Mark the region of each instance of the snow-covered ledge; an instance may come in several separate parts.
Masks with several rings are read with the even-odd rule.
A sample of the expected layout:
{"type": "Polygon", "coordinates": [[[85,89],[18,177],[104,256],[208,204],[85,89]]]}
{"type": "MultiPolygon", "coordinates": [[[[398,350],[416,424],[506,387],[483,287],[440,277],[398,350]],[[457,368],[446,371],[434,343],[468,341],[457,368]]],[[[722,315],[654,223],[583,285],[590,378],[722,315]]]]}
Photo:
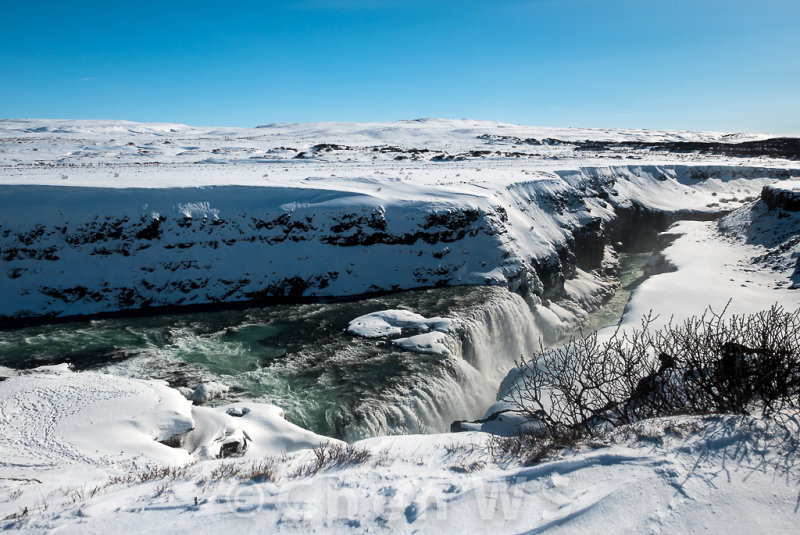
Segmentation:
{"type": "Polygon", "coordinates": [[[789,180],[767,185],[762,190],[761,196],[770,209],[778,209],[792,212],[796,211],[800,211],[800,180],[789,180]]]}

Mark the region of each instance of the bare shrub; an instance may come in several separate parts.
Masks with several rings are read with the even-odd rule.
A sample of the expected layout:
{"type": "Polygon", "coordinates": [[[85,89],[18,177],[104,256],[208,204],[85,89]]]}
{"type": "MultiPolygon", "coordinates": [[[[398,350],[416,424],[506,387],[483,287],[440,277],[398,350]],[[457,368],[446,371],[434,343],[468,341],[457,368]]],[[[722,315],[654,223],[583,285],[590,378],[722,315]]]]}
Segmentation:
{"type": "MultiPolygon", "coordinates": [[[[188,470],[188,466],[164,466],[151,468],[143,471],[130,473],[123,475],[115,475],[110,477],[105,486],[124,484],[131,485],[129,484],[142,483],[164,479],[177,480],[175,479],[186,477],[188,470]]],[[[93,497],[100,488],[91,493],[93,497]]]]}
{"type": "Polygon", "coordinates": [[[164,496],[172,493],[173,489],[173,483],[170,481],[166,481],[159,484],[156,488],[154,492],[154,497],[156,498],[164,496]]]}
{"type": "Polygon", "coordinates": [[[260,482],[268,481],[273,482],[277,482],[278,478],[274,470],[274,465],[268,460],[254,462],[244,467],[240,476],[241,478],[253,481],[260,482]]]}
{"type": "MultiPolygon", "coordinates": [[[[271,458],[265,458],[261,460],[248,462],[243,462],[221,463],[213,469],[210,475],[212,480],[220,480],[230,478],[235,478],[252,481],[261,482],[267,481],[272,482],[277,482],[278,477],[275,471],[275,461],[271,458]]],[[[207,482],[201,479],[200,483],[204,485],[207,482]]]]}
{"type": "Polygon", "coordinates": [[[458,452],[461,448],[462,444],[457,443],[453,442],[454,443],[447,444],[443,446],[445,450],[449,455],[453,455],[458,452]]]}
{"type": "Polygon", "coordinates": [[[390,455],[392,453],[390,447],[384,447],[379,451],[377,455],[374,459],[372,465],[374,469],[380,466],[389,466],[394,463],[401,454],[396,452],[394,456],[390,455]]]}
{"type": "Polygon", "coordinates": [[[221,463],[213,469],[211,473],[211,478],[217,480],[235,477],[240,477],[242,473],[243,465],[242,463],[221,463]]]}
{"type": "Polygon", "coordinates": [[[487,443],[489,454],[494,462],[502,462],[508,459],[520,460],[525,465],[532,465],[548,459],[556,453],[577,445],[577,440],[574,434],[559,434],[547,436],[522,432],[516,435],[507,437],[501,436],[491,436],[487,443]]]}
{"type": "Polygon", "coordinates": [[[9,520],[15,523],[22,523],[23,521],[28,519],[29,514],[29,510],[27,506],[19,511],[8,515],[2,520],[9,520]]]}
{"type": "Polygon", "coordinates": [[[664,329],[655,333],[651,342],[657,353],[674,355],[675,365],[663,379],[663,387],[655,392],[651,404],[669,414],[687,413],[691,414],[724,413],[748,414],[755,406],[765,414],[773,414],[787,407],[797,408],[800,391],[800,309],[789,313],[776,305],[768,310],[750,315],[733,316],[726,320],[721,315],[709,311],[701,317],[690,318],[680,324],[670,324],[664,329]]]}
{"type": "Polygon", "coordinates": [[[651,346],[647,332],[652,319],[649,315],[643,320],[641,329],[626,333],[616,332],[608,341],[600,343],[596,333],[582,339],[572,339],[564,346],[541,352],[531,360],[517,363],[521,378],[518,389],[512,392],[510,397],[519,411],[545,427],[544,434],[554,437],[581,436],[601,428],[603,423],[609,424],[628,423],[630,416],[623,401],[634,397],[641,380],[654,372],[651,346]]]}
{"type": "Polygon", "coordinates": [[[312,462],[302,465],[292,473],[292,477],[305,477],[313,475],[326,468],[338,467],[339,468],[366,463],[370,459],[371,454],[368,450],[351,445],[335,444],[325,443],[327,444],[321,444],[312,450],[314,457],[312,462]]]}
{"type": "Polygon", "coordinates": [[[459,473],[471,473],[482,470],[486,465],[486,463],[481,461],[475,461],[468,463],[457,463],[449,466],[449,470],[459,473]]]}
{"type": "Polygon", "coordinates": [[[164,467],[160,467],[139,473],[137,477],[140,482],[150,481],[160,479],[168,479],[173,480],[187,476],[186,475],[188,469],[184,466],[179,467],[173,466],[166,466],[164,467]]]}
{"type": "MultiPolygon", "coordinates": [[[[609,340],[601,343],[596,334],[538,354],[531,361],[517,363],[521,379],[516,390],[509,396],[518,411],[539,424],[539,436],[553,440],[589,436],[609,428],[656,416],[723,413],[748,414],[757,407],[764,415],[775,414],[787,407],[797,408],[800,395],[800,310],[788,312],[776,305],[758,314],[724,317],[725,310],[718,314],[709,308],[702,316],[690,318],[681,323],[669,322],[665,328],[653,332],[650,328],[653,319],[650,315],[643,320],[641,328],[628,332],[617,331],[609,340]]],[[[503,447],[516,448],[513,442],[503,447]]]]}

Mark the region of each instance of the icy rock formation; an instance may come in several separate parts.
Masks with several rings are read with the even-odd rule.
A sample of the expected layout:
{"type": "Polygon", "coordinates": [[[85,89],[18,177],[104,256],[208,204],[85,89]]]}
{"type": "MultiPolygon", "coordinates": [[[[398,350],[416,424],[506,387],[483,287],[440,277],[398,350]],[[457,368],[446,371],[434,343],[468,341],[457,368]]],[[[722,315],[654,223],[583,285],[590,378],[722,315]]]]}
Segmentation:
{"type": "Polygon", "coordinates": [[[407,310],[385,310],[361,316],[350,321],[347,331],[365,338],[373,338],[400,335],[403,329],[409,329],[419,331],[426,331],[431,330],[443,332],[449,332],[455,329],[456,322],[451,319],[437,317],[433,318],[427,318],[407,310]]]}
{"type": "Polygon", "coordinates": [[[225,393],[229,391],[229,387],[213,380],[212,382],[204,383],[196,387],[189,398],[197,404],[205,404],[212,400],[221,396],[225,393]]]}

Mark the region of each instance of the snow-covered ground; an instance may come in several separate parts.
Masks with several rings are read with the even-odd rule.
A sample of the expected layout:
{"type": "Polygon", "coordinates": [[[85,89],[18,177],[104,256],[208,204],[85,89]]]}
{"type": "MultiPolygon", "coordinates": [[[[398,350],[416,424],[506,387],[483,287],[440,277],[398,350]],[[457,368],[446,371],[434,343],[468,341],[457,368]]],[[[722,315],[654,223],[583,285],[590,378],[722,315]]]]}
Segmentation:
{"type": "Polygon", "coordinates": [[[637,288],[625,314],[624,325],[633,326],[652,309],[661,316],[652,324],[656,327],[666,324],[669,320],[680,321],[693,315],[701,315],[706,308],[711,307],[719,312],[726,308],[729,314],[746,314],[764,310],[776,303],[791,311],[800,306],[799,284],[800,280],[800,212],[791,213],[768,210],[762,201],[750,207],[736,211],[717,222],[683,221],[670,228],[669,232],[678,238],[661,253],[676,271],[660,275],[644,282],[637,288]]]}
{"type": "MultiPolygon", "coordinates": [[[[186,464],[185,454],[155,443],[127,459],[111,449],[114,441],[140,445],[143,438],[128,418],[154,415],[141,407],[132,392],[115,390],[117,432],[113,439],[106,437],[107,405],[98,399],[82,405],[85,414],[69,415],[70,401],[58,388],[48,400],[27,396],[29,410],[42,410],[43,424],[56,423],[50,439],[60,446],[47,451],[52,463],[62,451],[77,450],[81,454],[62,458],[49,467],[41,456],[24,457],[34,452],[28,438],[4,441],[4,455],[10,446],[17,449],[13,471],[5,460],[2,487],[6,498],[0,506],[4,527],[27,532],[94,533],[127,533],[135,531],[178,532],[229,529],[268,533],[430,532],[571,533],[601,531],[609,533],[671,533],[704,530],[722,533],[792,533],[796,526],[800,470],[797,464],[800,426],[796,416],[783,425],[750,417],[683,417],[645,421],[628,428],[621,428],[600,441],[581,443],[532,466],[523,466],[514,455],[501,455],[490,434],[474,432],[445,435],[414,435],[368,439],[339,449],[331,442],[322,448],[293,450],[299,444],[285,439],[285,426],[274,413],[259,423],[275,426],[266,431],[257,424],[250,428],[254,441],[262,441],[258,451],[233,460],[209,460],[186,464]],[[267,455],[281,438],[286,453],[267,455]],[[71,433],[81,426],[85,438],[77,441],[71,433]]],[[[87,398],[103,391],[107,376],[83,377],[87,398]]],[[[49,386],[46,379],[34,375],[27,385],[8,381],[15,392],[49,386]]],[[[160,415],[162,424],[176,420],[176,415],[160,415]]],[[[7,414],[14,402],[5,402],[2,410],[7,414]]]]}
{"type": "MultiPolygon", "coordinates": [[[[601,155],[587,156],[562,143],[584,141],[695,142],[731,143],[767,139],[766,135],[634,130],[547,128],[469,120],[425,119],[384,123],[325,123],[273,124],[255,128],[202,128],[176,124],[156,124],[119,121],[18,120],[0,120],[0,137],[3,141],[1,166],[18,169],[7,173],[23,183],[41,183],[61,179],[73,185],[128,187],[165,187],[159,178],[172,175],[172,185],[214,185],[229,183],[257,185],[280,183],[282,179],[305,178],[335,162],[351,169],[350,176],[358,176],[360,168],[379,176],[386,168],[399,172],[408,166],[410,171],[438,155],[466,156],[459,167],[469,168],[469,159],[488,157],[492,160],[511,160],[505,163],[511,169],[524,167],[516,160],[536,160],[536,168],[559,168],[560,163],[541,161],[553,158],[565,158],[586,162],[606,159],[601,155]],[[196,165],[202,172],[193,175],[174,176],[174,166],[196,165]],[[95,169],[91,173],[68,172],[71,165],[73,169],[95,169]],[[120,171],[117,177],[109,167],[130,168],[128,172],[120,171]],[[154,173],[146,167],[164,167],[162,174],[154,173]],[[477,155],[469,155],[474,150],[491,152],[477,155]],[[282,169],[291,159],[291,170],[282,169]],[[308,158],[295,158],[301,153],[308,158]],[[218,166],[209,169],[206,164],[218,166]]],[[[451,174],[452,183],[463,183],[477,174],[466,169],[461,181],[451,174]]],[[[674,155],[666,157],[670,161],[693,160],[693,155],[674,155]]],[[[430,169],[424,177],[442,180],[439,169],[430,169]]],[[[630,159],[639,159],[642,155],[633,153],[630,159]]]]}
{"type": "Polygon", "coordinates": [[[443,197],[488,189],[497,190],[509,184],[530,181],[558,170],[575,170],[585,167],[638,165],[644,162],[656,165],[725,165],[796,168],[794,163],[785,159],[764,157],[734,158],[710,154],[651,152],[631,147],[619,152],[579,150],[569,142],[703,142],[727,144],[768,139],[766,135],[633,130],[543,128],[472,120],[426,119],[385,123],[314,123],[265,125],[254,129],[232,128],[200,128],[177,124],[155,124],[118,121],[20,120],[0,120],[0,184],[132,188],[151,188],[238,185],[301,188],[318,188],[364,192],[380,199],[393,199],[399,187],[407,200],[431,195],[443,197]]]}
{"type": "MultiPolygon", "coordinates": [[[[60,368],[21,373],[0,369],[0,518],[6,527],[30,532],[123,533],[138,530],[192,532],[218,529],[275,532],[713,533],[788,533],[797,530],[800,472],[797,467],[799,416],[787,414],[783,426],[757,417],[681,417],[644,422],[618,429],[600,441],[581,443],[531,467],[500,453],[488,432],[370,438],[348,446],[300,429],[282,419],[279,408],[249,402],[213,408],[192,405],[180,393],[156,382],[60,368]],[[242,454],[234,459],[215,459],[222,452],[242,454]]],[[[253,210],[327,218],[313,231],[302,230],[317,245],[302,252],[279,249],[288,255],[282,269],[298,266],[298,255],[317,254],[323,262],[331,250],[319,245],[320,236],[331,235],[333,219],[322,212],[366,207],[366,215],[381,206],[388,226],[404,218],[479,209],[480,230],[445,245],[426,244],[397,253],[387,245],[375,257],[389,256],[389,266],[404,265],[422,249],[421,267],[441,269],[440,259],[458,257],[467,283],[493,272],[499,281],[517,274],[514,268],[545,257],[591,220],[610,220],[613,206],[643,206],[668,211],[713,212],[725,207],[735,209],[720,221],[682,221],[668,230],[673,242],[662,253],[674,271],[650,277],[633,294],[622,322],[623,328],[638,326],[640,318],[651,310],[664,322],[703,312],[710,305],[730,312],[755,312],[778,302],[793,311],[800,303],[800,213],[770,208],[756,199],[764,185],[783,179],[781,191],[795,192],[798,172],[792,161],[628,152],[587,157],[564,145],[524,143],[526,138],[732,142],[764,138],[695,133],[549,130],[470,121],[411,121],[381,125],[271,125],[251,131],[117,122],[1,121],[4,254],[10,240],[37,223],[70,229],[95,222],[101,213],[131,220],[165,214],[176,224],[166,228],[183,244],[182,232],[200,233],[215,220],[240,220],[253,210]],[[437,154],[467,154],[491,145],[532,152],[526,156],[466,155],[463,160],[430,161],[437,154]],[[257,190],[198,189],[201,185],[260,186],[257,190]],[[312,148],[324,142],[358,147],[359,150],[312,148]],[[186,218],[204,222],[188,230],[177,224],[186,218]],[[414,161],[412,148],[436,151],[414,161]],[[406,152],[373,149],[394,144],[406,152]],[[53,186],[82,186],[73,193],[53,186]],[[125,188],[115,197],[106,188],[125,188]]],[[[394,310],[353,319],[352,331],[364,335],[399,334],[397,328],[412,325],[420,333],[395,342],[412,344],[416,350],[437,349],[438,337],[452,326],[441,320],[394,310]]],[[[19,290],[61,275],[58,260],[20,256],[3,260],[4,314],[22,307],[48,309],[19,290]],[[33,270],[11,279],[12,269],[33,270]]],[[[96,264],[80,264],[80,248],[71,249],[46,230],[24,247],[57,254],[78,250],[73,262],[101,284],[119,260],[137,255],[102,254],[96,264]]],[[[592,274],[577,270],[561,296],[590,307],[593,295],[603,293],[592,274]]],[[[554,329],[569,319],[566,311],[533,291],[530,304],[543,324],[550,318],[554,329]]],[[[374,282],[397,280],[386,265],[367,262],[358,274],[374,282]]],[[[140,264],[182,260],[176,251],[143,257],[140,264]]],[[[503,415],[484,426],[499,429],[514,422],[503,415]]],[[[83,303],[68,312],[94,311],[83,303]]],[[[513,372],[502,387],[511,388],[513,372]]]]}

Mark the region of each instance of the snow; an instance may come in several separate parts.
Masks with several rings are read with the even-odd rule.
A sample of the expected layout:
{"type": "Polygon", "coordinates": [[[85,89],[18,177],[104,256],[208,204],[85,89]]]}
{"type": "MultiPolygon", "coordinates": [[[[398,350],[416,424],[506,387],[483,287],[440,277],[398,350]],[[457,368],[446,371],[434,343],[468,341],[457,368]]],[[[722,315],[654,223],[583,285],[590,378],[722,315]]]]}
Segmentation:
{"type": "Polygon", "coordinates": [[[787,180],[781,182],[766,185],[762,191],[762,197],[768,206],[772,209],[778,209],[790,212],[800,211],[800,181],[796,180],[787,180]]]}
{"type": "Polygon", "coordinates": [[[0,414],[3,432],[0,436],[0,449],[3,453],[0,465],[5,475],[29,477],[31,471],[71,470],[79,467],[94,472],[101,468],[116,466],[132,469],[154,463],[186,464],[190,459],[187,452],[170,448],[159,443],[192,428],[191,404],[177,391],[163,383],[142,381],[92,373],[74,373],[50,368],[10,378],[0,383],[0,414]]]}
{"type": "Polygon", "coordinates": [[[367,314],[350,321],[347,331],[365,338],[396,337],[402,334],[404,330],[409,331],[422,331],[421,334],[405,337],[393,338],[392,343],[405,350],[420,353],[445,355],[454,353],[453,344],[453,338],[447,334],[455,332],[459,328],[460,324],[457,320],[438,317],[428,318],[406,310],[384,310],[367,314]]]}
{"type": "MultiPolygon", "coordinates": [[[[46,511],[34,510],[15,528],[33,532],[56,526],[63,533],[125,533],[143,528],[187,532],[225,529],[339,533],[365,532],[408,533],[420,531],[522,533],[540,532],[565,533],[601,531],[614,533],[691,532],[704,525],[713,531],[739,533],[793,533],[797,492],[797,451],[791,451],[796,422],[786,429],[754,419],[728,417],[656,419],[616,431],[599,446],[579,445],[535,466],[523,466],[512,457],[492,457],[486,448],[489,436],[481,432],[452,435],[386,437],[366,440],[353,445],[370,453],[368,460],[351,464],[325,466],[314,477],[292,475],[300,467],[314,462],[310,451],[287,454],[281,464],[274,464],[278,481],[252,481],[233,477],[216,481],[209,476],[219,462],[203,462],[189,467],[181,476],[137,483],[104,485],[94,496],[78,499],[50,496],[46,511]]],[[[25,501],[32,488],[26,484],[17,504],[25,501]]]]}
{"type": "Polygon", "coordinates": [[[622,325],[631,328],[639,326],[641,319],[651,311],[658,316],[652,325],[655,329],[671,320],[679,322],[688,317],[702,314],[709,306],[719,313],[727,307],[727,314],[747,314],[764,310],[777,303],[790,311],[800,306],[800,296],[790,287],[794,256],[800,249],[800,245],[790,239],[800,233],[800,213],[783,217],[766,209],[761,201],[755,205],[732,213],[719,222],[682,221],[671,227],[667,233],[680,236],[661,253],[676,271],[658,275],[645,281],[635,290],[626,310],[622,325]],[[769,253],[771,248],[776,250],[769,266],[760,265],[755,259],[769,253]]]}
{"type": "Polygon", "coordinates": [[[62,484],[77,481],[100,480],[158,466],[183,466],[204,459],[216,459],[223,444],[248,439],[248,456],[277,455],[336,441],[315,434],[289,423],[277,407],[255,403],[237,404],[212,408],[194,406],[179,393],[162,382],[138,380],[91,372],[74,373],[61,366],[40,368],[0,381],[0,480],[16,481],[33,478],[41,482],[40,493],[45,494],[62,484]],[[229,409],[239,409],[243,414],[238,418],[226,414],[229,409]],[[162,443],[177,439],[183,447],[171,447],[162,443]]]}
{"type": "Polygon", "coordinates": [[[406,350],[420,353],[445,354],[453,353],[449,343],[452,339],[444,333],[452,333],[458,324],[456,320],[438,317],[432,318],[426,318],[418,314],[405,310],[385,310],[364,315],[350,321],[347,331],[365,338],[372,338],[398,336],[405,330],[420,331],[433,331],[406,337],[396,338],[392,340],[394,344],[406,350]]]}
{"type": "Polygon", "coordinates": [[[430,332],[409,337],[394,339],[393,343],[406,350],[421,353],[427,353],[444,355],[452,352],[447,342],[452,339],[444,333],[438,332],[430,332]]]}
{"type": "Polygon", "coordinates": [[[234,417],[234,425],[240,427],[249,440],[246,457],[256,459],[268,456],[279,456],[286,452],[305,451],[323,444],[337,444],[337,440],[321,436],[301,428],[285,420],[282,409],[273,405],[244,402],[239,402],[210,409],[219,413],[223,412],[227,414],[236,413],[238,409],[243,412],[242,416],[234,417]]]}
{"type": "Polygon", "coordinates": [[[348,332],[367,338],[374,338],[400,335],[403,329],[422,331],[432,330],[444,332],[452,332],[455,327],[455,320],[437,317],[433,318],[426,318],[418,314],[405,310],[385,310],[367,314],[349,321],[348,332]]]}
{"type": "MultiPolygon", "coordinates": [[[[123,189],[6,185],[0,198],[0,222],[7,234],[1,238],[7,275],[0,279],[0,289],[5,297],[0,306],[0,316],[70,315],[109,312],[123,305],[132,308],[242,301],[263,295],[283,297],[289,279],[299,286],[292,291],[307,296],[341,296],[445,284],[509,284],[529,272],[531,258],[547,258],[571,237],[569,229],[581,227],[591,220],[612,218],[610,206],[600,199],[583,197],[580,191],[602,176],[634,173],[630,168],[587,169],[562,179],[555,176],[503,186],[502,173],[493,188],[476,190],[474,184],[463,185],[460,191],[411,182],[383,184],[381,192],[364,190],[362,183],[351,179],[315,184],[319,189],[265,185],[259,187],[219,186],[203,188],[123,189]],[[583,205],[557,212],[545,203],[570,196],[583,205]]],[[[688,186],[676,179],[657,180],[675,168],[653,168],[617,182],[618,203],[633,202],[654,207],[707,212],[743,204],[784,171],[755,168],[740,169],[738,178],[719,181],[713,177],[688,186]]]]}
{"type": "MultiPolygon", "coordinates": [[[[317,123],[266,125],[258,128],[208,128],[183,125],[114,121],[10,119],[0,121],[0,138],[6,140],[0,162],[8,164],[68,163],[78,161],[102,164],[115,159],[116,163],[139,165],[170,162],[194,164],[205,161],[219,165],[290,160],[301,152],[331,161],[343,150],[314,151],[313,147],[321,143],[333,143],[350,148],[372,148],[376,146],[423,149],[458,153],[476,149],[547,151],[548,155],[569,155],[571,150],[559,145],[528,146],[523,140],[553,138],[568,141],[699,141],[732,142],[765,139],[766,135],[667,131],[548,128],[469,120],[431,119],[385,123],[317,123]],[[486,139],[478,138],[487,134],[500,137],[486,139]],[[522,138],[518,143],[512,137],[522,138]]],[[[361,161],[373,160],[371,152],[367,157],[358,154],[354,159],[361,161]]],[[[121,183],[131,178],[119,176],[121,183]]]]}
{"type": "MultiPolygon", "coordinates": [[[[498,136],[525,138],[722,141],[764,139],[747,134],[551,129],[475,121],[428,120],[365,124],[268,125],[255,129],[209,128],[113,121],[4,120],[0,122],[0,226],[8,231],[3,248],[41,225],[46,229],[91,227],[107,220],[153,221],[165,216],[171,240],[137,253],[85,255],[54,234],[33,243],[60,259],[3,259],[2,314],[88,313],[106,310],[111,301],[59,305],[35,290],[50,281],[99,289],[118,283],[112,275],[147,266],[165,302],[200,303],[222,298],[231,289],[220,280],[246,276],[245,290],[254,290],[293,274],[308,281],[331,268],[342,274],[323,289],[333,295],[418,286],[413,271],[449,269],[457,283],[510,283],[534,259],[552,258],[571,230],[594,220],[608,221],[612,208],[601,197],[581,194],[605,183],[616,204],[694,213],[731,212],[720,221],[681,221],[667,231],[675,240],[661,253],[675,271],[652,276],[633,292],[620,328],[634,328],[652,310],[657,326],[703,312],[709,305],[733,313],[754,312],[778,303],[791,310],[798,306],[800,213],[779,214],[754,201],[763,186],[782,181],[778,189],[796,191],[799,172],[790,162],[761,158],[750,160],[692,155],[625,155],[622,162],[580,154],[562,146],[527,146],[498,136]],[[417,230],[426,216],[450,216],[474,209],[481,211],[474,235],[446,242],[332,247],[320,241],[349,214],[401,235],[417,230]],[[209,245],[184,255],[180,246],[220,221],[237,222],[220,236],[227,240],[255,233],[243,223],[256,217],[267,223],[283,215],[318,230],[263,230],[264,239],[292,235],[265,254],[265,245],[243,243],[221,253],[209,245]],[[374,151],[391,145],[452,155],[487,149],[528,151],[531,157],[488,156],[438,162],[394,158],[402,153],[374,151]],[[172,277],[168,263],[183,281],[212,275],[196,289],[162,286],[172,277]],[[313,148],[324,142],[350,146],[353,150],[313,148]],[[573,205],[557,206],[565,198],[581,198],[573,205]]],[[[786,414],[782,424],[756,417],[711,416],[648,420],[613,432],[598,442],[578,444],[532,466],[500,454],[490,433],[512,434],[524,424],[517,415],[502,413],[464,433],[376,437],[352,444],[362,459],[333,461],[314,469],[325,450],[346,445],[287,423],[278,407],[246,402],[216,407],[197,406],[167,384],[90,372],[72,373],[63,365],[24,374],[0,368],[0,517],[5,527],[27,532],[122,533],[137,531],[387,532],[618,533],[732,532],[787,533],[797,530],[798,415],[786,414]],[[274,471],[274,478],[219,477],[219,469],[265,463],[274,471]],[[216,458],[236,446],[241,458],[216,458]],[[181,468],[170,476],[152,472],[163,467],[181,468]]],[[[526,301],[515,295],[472,318],[428,318],[408,310],[379,310],[352,320],[347,330],[358,337],[387,338],[402,348],[434,356],[454,352],[452,330],[462,328],[468,333],[472,370],[505,393],[514,386],[513,360],[543,332],[565,332],[581,313],[564,302],[526,301]]],[[[594,275],[580,270],[564,284],[567,298],[589,307],[608,287],[594,275]]],[[[207,383],[186,394],[202,402],[213,398],[222,385],[207,383]]],[[[510,406],[501,400],[487,408],[487,418],[510,406]]]]}
{"type": "Polygon", "coordinates": [[[204,404],[216,398],[229,391],[229,387],[217,382],[214,381],[206,383],[200,384],[188,397],[195,402],[199,404],[204,404]]]}
{"type": "Polygon", "coordinates": [[[795,192],[800,191],[800,180],[785,180],[778,183],[772,184],[771,183],[769,187],[786,191],[790,191],[795,192]]]}
{"type": "MultiPolygon", "coordinates": [[[[678,221],[662,234],[672,242],[659,253],[671,271],[652,276],[643,282],[633,291],[618,325],[612,325],[598,331],[598,337],[601,342],[616,334],[640,329],[645,318],[649,318],[649,328],[654,331],[671,324],[678,324],[693,316],[701,316],[709,310],[718,314],[724,312],[726,316],[758,313],[778,304],[789,312],[800,307],[798,259],[800,255],[800,213],[789,213],[769,209],[764,201],[760,200],[735,210],[716,221],[678,221]]],[[[520,370],[512,369],[501,383],[499,396],[505,399],[511,391],[521,385],[520,370]]],[[[490,408],[485,416],[512,405],[501,403],[490,408]]],[[[574,289],[582,284],[579,278],[577,282],[568,282],[564,287],[574,289]]],[[[542,316],[547,317],[547,312],[541,311],[542,316]]],[[[491,423],[493,430],[499,425],[491,423]]]]}

